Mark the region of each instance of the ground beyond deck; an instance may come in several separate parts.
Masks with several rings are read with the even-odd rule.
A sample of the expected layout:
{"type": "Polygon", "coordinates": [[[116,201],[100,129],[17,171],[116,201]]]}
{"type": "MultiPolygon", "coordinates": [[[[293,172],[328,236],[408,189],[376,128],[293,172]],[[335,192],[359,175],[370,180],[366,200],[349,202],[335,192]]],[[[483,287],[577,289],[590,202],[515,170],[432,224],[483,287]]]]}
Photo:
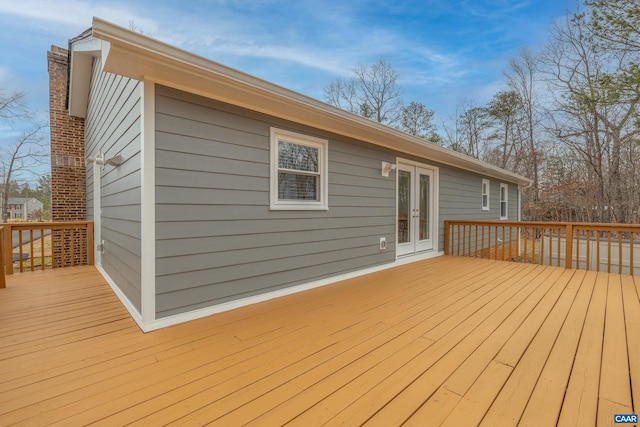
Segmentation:
{"type": "Polygon", "coordinates": [[[301,425],[431,425],[466,426],[552,425],[613,426],[613,415],[640,413],[640,278],[467,258],[439,257],[231,311],[143,335],[100,275],[90,266],[9,276],[7,289],[0,289],[0,425],[158,425],[301,425]]]}

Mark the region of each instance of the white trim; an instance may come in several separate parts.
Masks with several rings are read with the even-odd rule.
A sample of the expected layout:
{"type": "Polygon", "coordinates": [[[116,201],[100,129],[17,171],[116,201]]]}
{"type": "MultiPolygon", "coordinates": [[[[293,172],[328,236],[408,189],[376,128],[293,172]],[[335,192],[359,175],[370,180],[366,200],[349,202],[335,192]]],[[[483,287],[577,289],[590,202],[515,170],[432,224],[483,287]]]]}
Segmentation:
{"type": "Polygon", "coordinates": [[[517,188],[517,221],[520,222],[521,220],[521,188],[520,184],[517,188]]]}
{"type": "Polygon", "coordinates": [[[105,71],[139,80],[146,78],[171,87],[296,122],[420,157],[510,182],[526,184],[531,183],[529,179],[435,144],[425,143],[424,139],[407,134],[364,118],[233,69],[100,19],[93,18],[92,36],[107,42],[109,48],[103,47],[103,66],[105,71]]]}
{"type": "Polygon", "coordinates": [[[95,267],[100,273],[129,313],[140,329],[144,332],[148,332],[149,330],[145,328],[145,326],[141,316],[134,305],[127,297],[117,285],[114,281],[101,266],[96,264],[95,267]]]}
{"type": "Polygon", "coordinates": [[[155,321],[156,317],[156,282],[155,229],[156,225],[155,214],[155,83],[145,80],[142,84],[141,100],[142,104],[141,147],[141,278],[141,310],[142,318],[145,324],[155,321]]]}
{"type": "Polygon", "coordinates": [[[482,210],[485,211],[489,211],[490,209],[490,180],[488,179],[482,179],[481,194],[481,202],[482,210]],[[484,198],[485,194],[487,198],[487,203],[485,206],[484,202],[484,198]],[[486,194],[485,191],[485,184],[486,186],[486,194]]]}
{"type": "MultiPolygon", "coordinates": [[[[93,162],[93,209],[94,231],[94,264],[101,266],[102,256],[102,251],[97,250],[98,246],[102,244],[101,229],[101,218],[102,214],[101,201],[101,166],[94,160],[93,162]]],[[[100,150],[95,154],[94,159],[103,160],[103,155],[100,150]]]]}
{"type": "Polygon", "coordinates": [[[107,43],[95,38],[89,38],[75,41],[71,47],[70,78],[68,102],[68,110],[70,115],[85,118],[87,111],[89,99],[90,83],[92,75],[93,63],[94,58],[100,56],[104,49],[103,45],[107,43]]]}
{"type": "Polygon", "coordinates": [[[267,301],[276,298],[324,286],[361,276],[385,270],[399,266],[432,258],[444,255],[444,252],[429,251],[431,252],[405,257],[394,262],[334,276],[328,278],[289,287],[279,290],[236,300],[180,314],[175,315],[145,323],[141,328],[146,332],[155,330],[201,318],[249,305],[267,301]]]}
{"type": "Polygon", "coordinates": [[[500,183],[499,197],[500,205],[500,209],[499,213],[500,217],[500,220],[507,220],[509,215],[509,205],[508,201],[509,197],[509,185],[505,183],[500,183]],[[502,203],[504,202],[505,204],[505,216],[502,215],[502,203]],[[502,189],[505,188],[505,192],[504,193],[505,197],[504,201],[503,202],[502,196],[502,189]]]}
{"type": "Polygon", "coordinates": [[[430,253],[437,252],[439,240],[439,167],[417,161],[396,157],[396,163],[397,167],[396,171],[395,206],[395,221],[396,259],[411,257],[417,254],[430,253]],[[398,232],[398,211],[397,207],[398,193],[398,180],[400,169],[402,164],[426,170],[432,172],[432,196],[432,219],[431,240],[433,247],[430,249],[419,250],[415,252],[399,254],[398,247],[399,243],[398,232]]]}
{"type": "Polygon", "coordinates": [[[270,210],[328,210],[328,140],[322,139],[307,135],[271,127],[270,132],[270,210]],[[318,150],[318,172],[313,175],[319,175],[319,195],[320,199],[316,201],[296,200],[279,200],[278,195],[278,173],[280,169],[278,166],[278,143],[281,139],[292,144],[300,145],[314,148],[318,150]]]}

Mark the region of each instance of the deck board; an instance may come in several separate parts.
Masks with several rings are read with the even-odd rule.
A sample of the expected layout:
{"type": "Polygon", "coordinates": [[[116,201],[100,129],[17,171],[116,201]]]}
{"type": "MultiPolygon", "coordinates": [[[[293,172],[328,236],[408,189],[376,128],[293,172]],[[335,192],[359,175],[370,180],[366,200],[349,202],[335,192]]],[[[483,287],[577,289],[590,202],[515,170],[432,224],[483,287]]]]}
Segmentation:
{"type": "Polygon", "coordinates": [[[613,412],[638,413],[640,370],[640,278],[467,258],[439,257],[257,304],[145,334],[141,332],[94,267],[78,267],[8,276],[7,288],[0,292],[0,425],[123,425],[127,424],[224,425],[478,425],[612,425],[613,412]]]}

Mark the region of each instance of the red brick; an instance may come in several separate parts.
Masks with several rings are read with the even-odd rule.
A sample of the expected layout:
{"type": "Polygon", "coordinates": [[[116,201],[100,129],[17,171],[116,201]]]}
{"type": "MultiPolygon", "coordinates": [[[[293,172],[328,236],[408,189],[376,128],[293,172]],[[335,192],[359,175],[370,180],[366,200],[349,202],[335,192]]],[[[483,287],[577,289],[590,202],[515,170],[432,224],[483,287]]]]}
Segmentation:
{"type": "Polygon", "coordinates": [[[48,54],[50,124],[51,140],[51,175],[52,203],[51,209],[53,221],[81,221],[86,220],[86,172],[84,148],[84,119],[70,116],[67,107],[68,65],[68,53],[66,49],[53,46],[48,54]]]}

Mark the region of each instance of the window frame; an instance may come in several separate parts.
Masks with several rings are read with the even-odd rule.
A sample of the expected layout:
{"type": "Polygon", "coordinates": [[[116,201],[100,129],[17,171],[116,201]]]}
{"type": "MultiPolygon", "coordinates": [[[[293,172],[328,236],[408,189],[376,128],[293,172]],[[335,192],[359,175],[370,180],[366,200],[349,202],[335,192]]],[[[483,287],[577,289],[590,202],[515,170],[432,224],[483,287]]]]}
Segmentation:
{"type": "Polygon", "coordinates": [[[508,218],[508,197],[509,185],[505,183],[501,183],[500,186],[500,213],[499,211],[500,216],[500,220],[507,220],[508,218]],[[504,211],[505,213],[504,217],[502,214],[502,206],[504,202],[505,207],[504,211]],[[502,192],[503,188],[506,191],[502,192]],[[503,195],[504,194],[504,201],[503,199],[503,195]]]}
{"type": "Polygon", "coordinates": [[[315,137],[299,133],[271,127],[270,132],[270,210],[328,210],[328,140],[315,137]],[[279,199],[278,176],[280,170],[279,163],[279,152],[278,141],[283,141],[288,143],[310,147],[318,149],[318,172],[310,173],[300,173],[303,175],[318,175],[318,200],[299,200],[279,199]]]}
{"type": "Polygon", "coordinates": [[[490,209],[490,180],[488,179],[482,179],[481,192],[481,199],[482,211],[489,211],[490,209]],[[485,202],[485,195],[486,197],[486,205],[485,202]],[[485,191],[485,187],[486,189],[486,194],[485,191]]]}

